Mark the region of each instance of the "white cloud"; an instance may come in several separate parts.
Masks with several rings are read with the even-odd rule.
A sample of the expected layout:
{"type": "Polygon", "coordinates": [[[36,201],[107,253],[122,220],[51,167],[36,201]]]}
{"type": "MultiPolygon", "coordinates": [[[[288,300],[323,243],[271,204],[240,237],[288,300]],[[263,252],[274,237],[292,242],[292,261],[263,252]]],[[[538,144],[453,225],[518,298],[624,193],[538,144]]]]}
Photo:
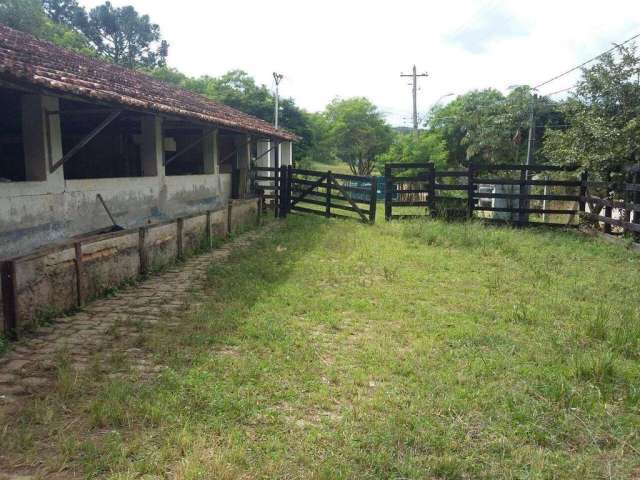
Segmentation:
{"type": "MultiPolygon", "coordinates": [[[[244,69],[261,82],[271,86],[271,73],[275,70],[286,75],[280,87],[283,95],[293,97],[302,107],[320,111],[333,97],[368,96],[396,123],[411,117],[411,89],[400,75],[414,64],[431,75],[420,83],[419,109],[423,114],[442,95],[492,86],[503,90],[513,84],[536,84],[586,59],[640,31],[640,3],[636,0],[610,0],[605,3],[594,0],[540,0],[533,2],[510,0],[451,0],[446,2],[398,0],[392,1],[326,0],[319,3],[291,0],[215,2],[195,0],[183,0],[179,3],[163,0],[112,0],[115,5],[133,4],[138,11],[146,13],[161,26],[164,37],[171,43],[169,64],[191,75],[218,75],[234,68],[244,69]]],[[[575,75],[549,85],[545,93],[573,84],[575,75]]],[[[88,8],[103,0],[80,0],[88,8]]]]}

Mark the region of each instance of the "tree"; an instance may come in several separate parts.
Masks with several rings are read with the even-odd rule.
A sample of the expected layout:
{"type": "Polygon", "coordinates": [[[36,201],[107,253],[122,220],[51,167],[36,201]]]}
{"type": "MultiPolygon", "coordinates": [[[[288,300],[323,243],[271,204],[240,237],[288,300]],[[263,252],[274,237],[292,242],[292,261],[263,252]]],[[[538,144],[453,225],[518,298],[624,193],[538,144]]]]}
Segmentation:
{"type": "MultiPolygon", "coordinates": [[[[198,93],[222,104],[227,105],[273,124],[275,99],[273,93],[264,85],[259,85],[247,72],[240,70],[232,70],[219,77],[204,76],[196,78],[189,77],[176,70],[164,67],[151,70],[151,75],[157,78],[198,93]]],[[[293,99],[283,97],[280,101],[280,125],[302,137],[301,141],[294,143],[294,157],[298,159],[308,159],[312,136],[311,123],[311,117],[294,103],[293,99]]]]}
{"type": "Polygon", "coordinates": [[[68,26],[54,22],[45,14],[41,0],[0,0],[0,23],[15,29],[23,31],[63,47],[72,49],[88,55],[95,55],[87,40],[84,36],[68,26]]]}
{"type": "Polygon", "coordinates": [[[598,63],[583,70],[583,75],[575,91],[561,106],[569,126],[563,129],[545,132],[543,152],[556,164],[578,163],[586,170],[621,183],[626,165],[640,162],[640,58],[637,54],[635,46],[618,48],[617,55],[611,53],[601,56],[598,63]]]}
{"type": "Polygon", "coordinates": [[[75,29],[80,32],[86,33],[88,28],[88,16],[84,8],[80,6],[76,0],[42,0],[42,4],[45,14],[54,22],[75,29]]]}
{"type": "Polygon", "coordinates": [[[89,11],[87,27],[81,27],[99,54],[115,63],[131,68],[140,67],[161,67],[166,65],[166,58],[168,54],[168,43],[161,38],[159,25],[151,23],[148,15],[141,15],[131,6],[115,7],[108,1],[98,6],[89,11]]]}
{"type": "Polygon", "coordinates": [[[0,23],[9,27],[41,37],[46,25],[46,17],[43,12],[40,0],[0,0],[0,23]]]}
{"type": "Polygon", "coordinates": [[[461,95],[444,107],[438,107],[433,110],[427,123],[428,130],[439,133],[446,141],[449,154],[448,163],[452,165],[466,165],[471,161],[483,163],[525,163],[531,108],[534,108],[536,128],[534,151],[535,153],[546,128],[561,124],[563,120],[557,109],[557,104],[546,97],[534,99],[528,86],[519,86],[511,90],[507,96],[494,89],[478,90],[461,95]]]}
{"type": "Polygon", "coordinates": [[[375,105],[362,96],[343,100],[335,99],[326,108],[325,115],[330,125],[328,136],[333,144],[337,157],[348,164],[352,172],[357,175],[370,175],[374,168],[377,157],[388,150],[393,140],[393,132],[375,105]]]}
{"type": "Polygon", "coordinates": [[[392,162],[412,163],[425,162],[431,162],[435,164],[436,168],[443,168],[446,164],[448,158],[448,154],[445,140],[437,132],[432,132],[420,131],[417,135],[412,133],[405,133],[397,134],[393,142],[388,151],[380,155],[376,167],[380,173],[384,174],[384,164],[392,162]]]}

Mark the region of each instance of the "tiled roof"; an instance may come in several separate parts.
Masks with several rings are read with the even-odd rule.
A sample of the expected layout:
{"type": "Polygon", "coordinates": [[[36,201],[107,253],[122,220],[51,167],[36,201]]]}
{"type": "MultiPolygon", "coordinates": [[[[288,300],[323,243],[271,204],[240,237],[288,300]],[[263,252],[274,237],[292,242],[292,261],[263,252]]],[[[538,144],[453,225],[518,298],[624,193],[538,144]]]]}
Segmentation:
{"type": "Polygon", "coordinates": [[[100,60],[96,60],[38,39],[28,34],[0,25],[0,77],[10,82],[30,85],[61,93],[121,106],[127,108],[177,116],[239,130],[287,140],[296,140],[296,135],[285,130],[275,128],[269,123],[224,105],[212,101],[200,95],[160,81],[142,73],[100,60]]]}

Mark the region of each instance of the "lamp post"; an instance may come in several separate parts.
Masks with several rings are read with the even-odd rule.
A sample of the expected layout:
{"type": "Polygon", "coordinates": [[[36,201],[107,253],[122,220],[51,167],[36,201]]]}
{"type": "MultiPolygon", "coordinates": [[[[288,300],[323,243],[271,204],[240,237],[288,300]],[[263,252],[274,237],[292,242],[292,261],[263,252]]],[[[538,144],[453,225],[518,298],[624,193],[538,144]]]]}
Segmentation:
{"type": "Polygon", "coordinates": [[[283,75],[273,71],[273,76],[275,83],[275,104],[274,121],[274,125],[277,130],[279,123],[279,86],[280,82],[283,78],[283,75]]]}

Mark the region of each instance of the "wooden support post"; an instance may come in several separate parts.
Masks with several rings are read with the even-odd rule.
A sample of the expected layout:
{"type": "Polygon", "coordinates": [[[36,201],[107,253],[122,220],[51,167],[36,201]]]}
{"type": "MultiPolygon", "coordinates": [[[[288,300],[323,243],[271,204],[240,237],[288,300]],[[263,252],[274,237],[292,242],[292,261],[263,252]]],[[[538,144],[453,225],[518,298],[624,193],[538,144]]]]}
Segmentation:
{"type": "Polygon", "coordinates": [[[178,218],[177,221],[177,258],[181,259],[184,255],[183,239],[184,221],[182,218],[178,218]]]}
{"type": "Polygon", "coordinates": [[[371,184],[369,212],[369,223],[374,224],[376,219],[377,201],[377,177],[374,175],[371,179],[371,184]]]}
{"type": "Polygon", "coordinates": [[[76,277],[77,299],[77,306],[81,308],[84,304],[85,297],[84,278],[84,273],[82,253],[82,243],[77,241],[74,245],[75,251],[75,265],[76,277]]]}
{"type": "Polygon", "coordinates": [[[468,168],[468,179],[467,192],[468,196],[467,213],[467,217],[469,220],[473,218],[474,206],[474,187],[475,169],[475,165],[471,162],[468,168]]]}
{"type": "Polygon", "coordinates": [[[392,217],[392,190],[393,186],[391,176],[391,168],[389,165],[385,165],[384,175],[385,177],[385,221],[391,221],[392,217]]]}
{"type": "Polygon", "coordinates": [[[146,250],[146,240],[147,228],[142,226],[139,230],[138,248],[139,256],[139,262],[140,266],[139,271],[140,275],[145,275],[148,271],[148,262],[146,250]]]}
{"type": "Polygon", "coordinates": [[[14,261],[5,261],[0,266],[0,276],[2,292],[3,311],[4,323],[4,336],[10,340],[17,340],[17,288],[16,269],[14,261]]]}
{"type": "Polygon", "coordinates": [[[331,198],[332,182],[333,176],[331,171],[327,171],[327,182],[325,202],[325,215],[327,218],[331,216],[331,198]]]}

